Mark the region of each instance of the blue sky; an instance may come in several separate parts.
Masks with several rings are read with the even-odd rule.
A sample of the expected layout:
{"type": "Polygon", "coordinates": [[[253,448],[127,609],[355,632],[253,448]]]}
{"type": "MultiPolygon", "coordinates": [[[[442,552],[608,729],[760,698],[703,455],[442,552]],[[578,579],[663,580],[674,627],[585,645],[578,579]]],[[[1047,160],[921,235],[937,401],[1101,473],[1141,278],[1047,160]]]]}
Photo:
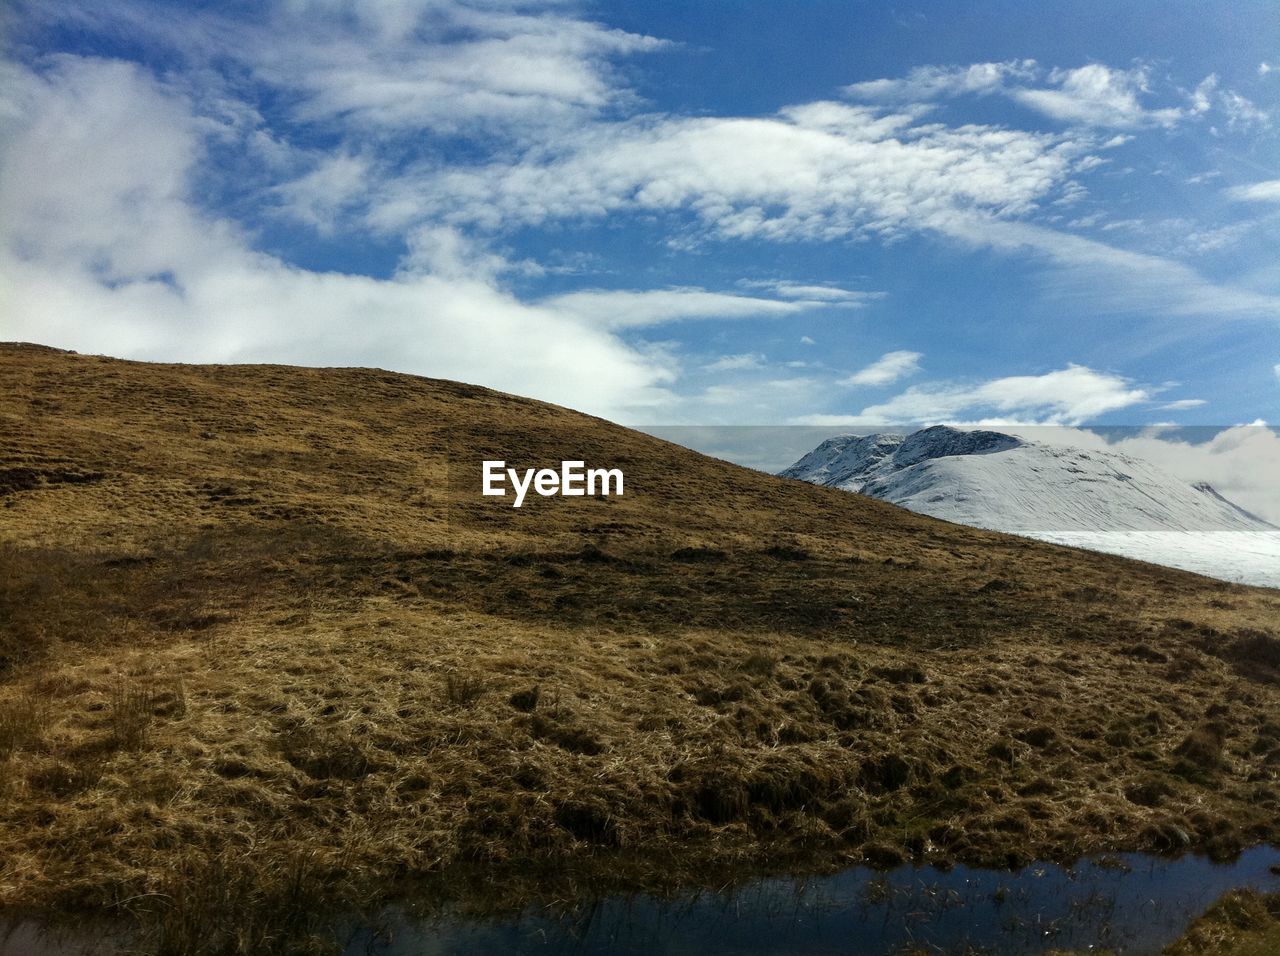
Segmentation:
{"type": "Polygon", "coordinates": [[[550,400],[632,424],[857,426],[948,421],[1115,425],[1227,425],[1276,420],[1280,389],[1280,11],[1275,3],[971,3],[731,2],[525,3],[514,0],[333,0],[184,4],[73,0],[9,5],[0,85],[0,335],[131,358],[375,366],[475,382],[550,400]]]}

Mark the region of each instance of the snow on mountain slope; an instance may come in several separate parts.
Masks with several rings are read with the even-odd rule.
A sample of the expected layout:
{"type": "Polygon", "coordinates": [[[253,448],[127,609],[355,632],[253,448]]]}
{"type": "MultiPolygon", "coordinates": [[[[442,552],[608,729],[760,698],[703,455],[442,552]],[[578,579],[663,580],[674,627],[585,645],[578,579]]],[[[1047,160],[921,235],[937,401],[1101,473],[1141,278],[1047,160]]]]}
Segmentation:
{"type": "Polygon", "coordinates": [[[992,431],[962,431],[941,425],[906,435],[842,436],[828,440],[780,474],[869,495],[946,520],[1137,558],[1234,581],[1280,588],[1280,529],[1224,499],[1210,485],[1184,482],[1148,462],[1122,454],[1043,444],[992,431]]]}

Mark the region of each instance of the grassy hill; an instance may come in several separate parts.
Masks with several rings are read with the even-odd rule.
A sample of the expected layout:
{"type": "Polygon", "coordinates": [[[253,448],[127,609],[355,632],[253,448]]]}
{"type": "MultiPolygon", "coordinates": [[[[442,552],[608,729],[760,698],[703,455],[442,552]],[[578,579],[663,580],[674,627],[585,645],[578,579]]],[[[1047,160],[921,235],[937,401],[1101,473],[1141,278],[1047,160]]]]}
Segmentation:
{"type": "Polygon", "coordinates": [[[1222,855],[1280,832],[1280,593],[944,523],[872,499],[753,472],[572,411],[475,387],[366,369],[159,365],[0,345],[0,907],[90,907],[146,914],[171,951],[256,949],[312,931],[318,900],[353,906],[429,879],[434,892],[475,892],[482,883],[511,899],[536,878],[571,894],[587,874],[637,885],[778,867],[917,860],[1009,864],[1113,849],[1206,849],[1222,855]],[[626,471],[624,497],[529,498],[523,508],[478,494],[481,459],[531,467],[577,459],[626,471]]]}

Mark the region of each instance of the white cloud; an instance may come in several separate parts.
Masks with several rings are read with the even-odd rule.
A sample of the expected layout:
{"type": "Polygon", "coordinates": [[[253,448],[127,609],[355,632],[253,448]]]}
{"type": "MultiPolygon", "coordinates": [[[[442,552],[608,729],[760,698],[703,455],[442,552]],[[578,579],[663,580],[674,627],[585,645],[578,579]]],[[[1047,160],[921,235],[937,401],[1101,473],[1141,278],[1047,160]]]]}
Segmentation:
{"type": "Polygon", "coordinates": [[[909,103],[925,102],[939,98],[968,94],[982,95],[1001,91],[1009,79],[1028,81],[1035,79],[1041,71],[1034,60],[1013,60],[1000,63],[988,62],[963,67],[925,66],[912,69],[904,79],[880,79],[852,84],[843,88],[845,94],[857,99],[909,103]]]}
{"type": "Polygon", "coordinates": [[[1181,399],[1158,406],[1160,410],[1171,410],[1169,411],[1184,410],[1200,407],[1206,405],[1208,401],[1201,399],[1181,399]]]}
{"type": "Polygon", "coordinates": [[[939,215],[932,224],[937,231],[974,247],[1035,256],[1046,264],[1043,283],[1049,295],[1076,303],[1082,313],[1097,315],[1133,313],[1269,320],[1280,318],[1280,296],[1210,281],[1188,266],[1176,261],[1123,249],[1102,242],[1028,222],[1003,220],[966,214],[939,215]]]}
{"type": "Polygon", "coordinates": [[[368,184],[372,178],[372,162],[368,157],[338,153],[331,155],[322,155],[310,171],[299,177],[272,188],[282,214],[297,221],[311,226],[324,236],[333,233],[340,214],[360,201],[367,194],[368,184]]]}
{"type": "Polygon", "coordinates": [[[1102,223],[1105,218],[1104,214],[1099,212],[1080,217],[1067,222],[1066,227],[1072,229],[1089,229],[1102,223]]]}
{"type": "Polygon", "coordinates": [[[805,335],[800,338],[800,343],[806,345],[811,346],[816,344],[815,340],[811,336],[805,335]]]}
{"type": "Polygon", "coordinates": [[[1228,90],[1221,93],[1219,99],[1222,110],[1228,120],[1228,128],[1234,131],[1269,126],[1271,119],[1270,114],[1256,106],[1253,102],[1235,91],[1228,90]]]}
{"type": "Polygon", "coordinates": [[[288,94],[284,101],[296,121],[362,129],[373,136],[402,136],[417,130],[517,135],[575,122],[631,98],[615,80],[612,58],[661,49],[665,42],[589,22],[533,0],[487,0],[481,4],[454,0],[385,0],[357,4],[347,0],[283,0],[259,5],[236,19],[205,10],[157,14],[154,7],[136,0],[116,0],[108,6],[83,0],[70,0],[53,8],[35,7],[34,15],[114,33],[146,37],[165,44],[200,66],[233,60],[256,79],[288,94]]]}
{"type": "MultiPolygon", "coordinates": [[[[199,257],[184,248],[189,238],[200,231],[183,201],[188,174],[203,149],[198,125],[182,98],[160,95],[139,68],[121,62],[59,57],[53,61],[47,82],[20,68],[11,70],[0,149],[0,227],[9,246],[21,249],[24,257],[62,264],[88,262],[104,282],[121,282],[153,277],[174,267],[176,259],[191,270],[199,267],[199,257]]],[[[220,222],[203,236],[203,246],[225,247],[236,242],[233,229],[220,222]]]]}
{"type": "MultiPolygon", "coordinates": [[[[1165,89],[1166,99],[1177,94],[1186,106],[1148,106],[1157,91],[1153,90],[1150,69],[1143,64],[1124,71],[1095,62],[1071,69],[1046,69],[1032,60],[1017,60],[998,63],[980,63],[967,66],[928,66],[916,68],[901,79],[880,79],[846,86],[843,93],[857,100],[915,105],[966,95],[1001,95],[1058,121],[1088,127],[1119,129],[1170,128],[1189,118],[1207,115],[1215,108],[1223,114],[1231,131],[1269,124],[1269,116],[1236,91],[1221,89],[1218,76],[1210,74],[1188,93],[1165,89]]],[[[1101,148],[1111,148],[1124,142],[1116,137],[1101,148]]]]}
{"type": "Polygon", "coordinates": [[[1075,365],[1039,375],[1009,376],[975,384],[933,383],[912,387],[884,403],[868,406],[855,415],[811,415],[796,419],[795,424],[855,427],[907,424],[934,424],[981,416],[1000,416],[1014,420],[1074,424],[1114,411],[1147,402],[1151,390],[1135,386],[1124,377],[1075,365]]]}
{"type": "Polygon", "coordinates": [[[1227,189],[1226,193],[1230,198],[1241,201],[1258,202],[1280,202],[1280,179],[1276,179],[1238,186],[1227,189]]]}
{"type": "Polygon", "coordinates": [[[398,271],[403,276],[428,275],[462,281],[468,280],[493,282],[506,271],[518,271],[518,267],[503,257],[496,254],[483,244],[457,230],[447,227],[424,226],[413,231],[406,237],[407,253],[400,261],[398,271]]]}
{"type": "MultiPolygon", "coordinates": [[[[1280,312],[1280,297],[1207,280],[1179,261],[1129,251],[1028,221],[1039,206],[1080,191],[1072,177],[1088,154],[1088,139],[971,125],[954,129],[935,123],[919,125],[912,115],[821,102],[756,119],[651,117],[624,123],[597,125],[561,139],[556,149],[486,166],[438,171],[390,184],[369,212],[373,224],[393,231],[411,221],[441,219],[471,228],[501,230],[556,221],[588,221],[630,212],[668,215],[691,244],[706,235],[724,240],[818,241],[876,236],[889,242],[916,233],[939,235],[973,246],[1034,257],[1054,267],[1047,281],[1052,294],[1072,297],[1096,314],[1137,313],[1275,318],[1280,312]]],[[[1200,237],[1194,254],[1232,242],[1247,226],[1200,237]]],[[[775,293],[831,298],[830,292],[778,284],[775,293]]],[[[866,293],[848,303],[868,301],[866,293]]]]}
{"type": "Polygon", "coordinates": [[[1126,71],[1112,69],[1100,64],[1089,64],[1072,70],[1053,70],[1047,80],[1057,88],[1031,89],[1027,88],[1015,90],[1012,94],[1014,99],[1051,117],[1062,121],[1109,128],[1131,128],[1154,125],[1168,127],[1175,125],[1184,115],[1178,108],[1148,109],[1141,104],[1140,95],[1149,93],[1148,72],[1141,68],[1126,71]]]}
{"type": "Polygon", "coordinates": [[[779,300],[735,295],[696,289],[679,288],[664,290],[585,290],[559,295],[541,301],[541,305],[600,328],[614,329],[637,328],[690,319],[735,319],[782,316],[821,306],[825,303],[779,300]]]}
{"type": "Polygon", "coordinates": [[[981,209],[1002,217],[1028,213],[1067,179],[1083,148],[1060,136],[973,125],[952,129],[934,124],[914,127],[912,116],[834,104],[811,104],[762,118],[652,118],[588,128],[563,139],[556,151],[476,168],[446,170],[394,184],[371,209],[370,220],[381,228],[396,229],[408,218],[438,218],[494,230],[558,220],[593,219],[629,210],[692,214],[703,229],[723,239],[828,240],[867,234],[892,238],[923,227],[931,216],[953,209],[981,209]]]}
{"type": "Polygon", "coordinates": [[[1219,85],[1219,79],[1216,74],[1210,74],[1201,81],[1189,96],[1190,110],[1197,114],[1206,112],[1212,107],[1212,95],[1219,85]]]}
{"type": "Polygon", "coordinates": [[[713,362],[702,366],[703,370],[712,372],[746,370],[763,367],[765,357],[758,353],[743,353],[741,354],[725,355],[713,362]]]}
{"type": "Polygon", "coordinates": [[[890,384],[919,370],[919,364],[922,354],[918,352],[900,350],[887,353],[873,363],[844,379],[840,380],[837,384],[851,386],[881,386],[890,384]]]}
{"type": "MultiPolygon", "coordinates": [[[[1260,221],[1247,219],[1215,227],[1207,226],[1192,218],[1176,217],[1153,219],[1124,219],[1105,222],[1091,216],[1082,223],[1089,226],[1098,225],[1103,232],[1124,232],[1133,240],[1141,241],[1149,254],[1157,254],[1181,258],[1196,256],[1238,244],[1244,240],[1259,227],[1260,221]]],[[[1067,224],[1071,228],[1083,224],[1078,220],[1067,224]]]]}
{"type": "Polygon", "coordinates": [[[619,418],[673,400],[666,388],[675,378],[674,368],[659,355],[648,355],[570,316],[523,303],[487,283],[429,276],[390,280],[297,270],[261,256],[226,256],[198,276],[180,270],[175,274],[181,290],[147,280],[109,287],[85,270],[56,269],[4,255],[4,270],[11,285],[6,294],[16,317],[9,327],[16,337],[124,357],[201,362],[271,361],[308,365],[368,365],[483,384],[619,418]]]}
{"type": "MultiPolygon", "coordinates": [[[[1043,70],[1033,59],[998,63],[982,63],[964,67],[919,67],[900,80],[884,79],[850,85],[843,92],[856,99],[916,103],[969,94],[984,95],[1001,94],[1057,120],[1081,125],[1124,129],[1151,126],[1173,126],[1185,115],[1177,108],[1148,109],[1140,99],[1150,92],[1148,71],[1142,67],[1122,71],[1095,63],[1072,69],[1043,70]]],[[[1197,89],[1192,108],[1201,103],[1208,109],[1207,89],[1197,89]]]]}
{"type": "Polygon", "coordinates": [[[816,386],[815,380],[804,377],[782,379],[767,379],[738,384],[714,385],[707,387],[699,394],[690,398],[687,403],[687,410],[699,412],[699,421],[707,421],[719,410],[732,407],[735,412],[759,415],[775,411],[779,402],[803,402],[816,386]]]}
{"type": "Polygon", "coordinates": [[[1255,127],[1267,127],[1270,123],[1270,116],[1242,94],[1230,89],[1219,89],[1219,80],[1216,74],[1210,74],[1189,95],[1189,111],[1195,115],[1207,114],[1215,103],[1227,121],[1227,128],[1232,131],[1246,131],[1255,127]]]}

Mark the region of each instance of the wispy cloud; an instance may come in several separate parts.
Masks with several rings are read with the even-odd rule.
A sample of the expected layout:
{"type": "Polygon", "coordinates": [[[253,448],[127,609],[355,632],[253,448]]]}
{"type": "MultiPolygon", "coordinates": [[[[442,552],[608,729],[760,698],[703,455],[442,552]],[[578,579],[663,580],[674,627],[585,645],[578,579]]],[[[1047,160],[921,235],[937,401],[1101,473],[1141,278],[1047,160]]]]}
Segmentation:
{"type": "Polygon", "coordinates": [[[1028,212],[1065,182],[1085,148],[1056,135],[971,125],[952,129],[935,124],[917,125],[913,116],[833,103],[813,103],[764,118],[653,118],[589,128],[563,140],[556,151],[476,168],[446,170],[390,187],[382,206],[374,205],[369,216],[377,225],[390,226],[408,216],[433,217],[492,230],[640,211],[691,213],[704,230],[722,239],[827,240],[860,235],[898,236],[917,228],[938,209],[982,209],[1004,217],[1028,212]]]}
{"type": "Polygon", "coordinates": [[[277,200],[280,213],[312,227],[322,234],[333,234],[342,213],[362,201],[373,177],[372,162],[368,157],[343,153],[320,157],[308,172],[298,177],[275,186],[271,190],[277,200]]]}
{"type": "Polygon", "coordinates": [[[923,103],[963,96],[1001,95],[1053,119],[1080,126],[1128,130],[1155,127],[1170,128],[1187,119],[1220,110],[1232,130],[1269,123],[1268,115],[1237,91],[1219,88],[1218,76],[1209,75],[1188,94],[1175,89],[1155,90],[1150,67],[1142,64],[1121,70],[1096,62],[1073,68],[1046,68],[1029,59],[956,66],[927,66],[915,68],[904,77],[880,79],[845,86],[844,93],[855,100],[904,104],[923,103]],[[1149,102],[1159,95],[1178,104],[1159,106],[1149,102]]]}
{"type": "Polygon", "coordinates": [[[766,289],[784,298],[840,303],[850,307],[861,307],[873,301],[885,298],[887,293],[876,291],[851,290],[831,285],[806,284],[788,280],[742,280],[739,284],[746,288],[766,289]]]}
{"type": "MultiPolygon", "coordinates": [[[[1208,280],[1180,262],[1120,248],[1031,221],[1040,208],[1079,189],[1073,178],[1092,155],[1089,138],[970,125],[958,128],[920,122],[910,112],[889,112],[825,102],[787,109],[774,116],[753,119],[660,117],[589,128],[563,140],[555,151],[475,168],[446,170],[388,186],[382,206],[372,205],[370,219],[383,227],[407,218],[439,218],[482,231],[644,213],[671,216],[686,236],[706,235],[720,240],[815,241],[872,236],[891,242],[913,234],[932,234],[1013,254],[1030,255],[1056,266],[1054,294],[1088,298],[1102,314],[1121,312],[1274,318],[1280,313],[1280,298],[1208,280]]],[[[872,295],[780,283],[774,293],[865,304],[872,295]]],[[[1238,226],[1218,235],[1204,235],[1201,251],[1230,242],[1249,227],[1238,226]]],[[[1184,239],[1200,232],[1181,230],[1184,239]]]]}
{"type": "Polygon", "coordinates": [[[691,319],[735,319],[782,316],[817,307],[823,307],[827,303],[771,299],[736,295],[697,289],[678,288],[661,290],[584,290],[555,296],[541,301],[541,305],[599,327],[611,329],[638,328],[691,319]]]}
{"type": "Polygon", "coordinates": [[[1034,60],[1026,59],[1001,62],[990,62],[961,66],[925,66],[914,68],[903,78],[885,78],[851,84],[842,88],[845,94],[856,99],[905,103],[918,103],[967,94],[985,95],[1003,90],[1010,81],[1021,82],[1034,81],[1043,72],[1034,60]]]}
{"type": "Polygon", "coordinates": [[[1178,107],[1150,108],[1142,104],[1141,97],[1150,92],[1149,73],[1145,68],[1118,70],[1099,64],[1089,64],[1075,69],[1051,71],[1047,78],[1048,88],[1015,88],[1010,94],[1014,99],[1055,119],[1092,126],[1126,129],[1152,125],[1171,127],[1185,117],[1184,109],[1178,107]]]}
{"type": "Polygon", "coordinates": [[[1266,127],[1271,125],[1271,115],[1244,96],[1234,91],[1228,90],[1222,92],[1219,97],[1222,109],[1226,117],[1228,130],[1247,130],[1257,127],[1266,127]]]}
{"type": "Polygon", "coordinates": [[[939,217],[934,224],[939,231],[971,246],[1035,256],[1047,266],[1042,280],[1048,292],[1061,299],[1069,299],[1091,314],[1100,315],[1129,313],[1262,320],[1280,320],[1280,296],[1212,281],[1183,263],[1153,255],[1135,252],[1033,223],[962,215],[939,217]]]}
{"type": "Polygon", "coordinates": [[[288,94],[285,101],[295,122],[340,125],[349,134],[363,130],[372,135],[401,137],[423,130],[450,133],[476,130],[486,135],[517,135],[580,120],[627,100],[632,94],[614,78],[616,57],[657,50],[668,44],[659,39],[606,27],[573,15],[572,9],[525,0],[492,0],[479,4],[453,0],[391,0],[375,3],[351,3],[346,0],[281,0],[243,8],[235,18],[208,7],[200,10],[162,9],[139,0],[117,0],[109,5],[83,0],[70,0],[53,8],[31,5],[30,15],[164,44],[201,69],[223,60],[240,64],[252,78],[288,94]]]}
{"type": "Polygon", "coordinates": [[[885,402],[868,406],[852,415],[811,415],[798,418],[796,424],[853,427],[901,424],[928,424],[993,416],[1025,421],[1065,424],[1081,423],[1107,413],[1146,402],[1152,394],[1149,389],[1137,386],[1121,376],[1071,364],[1066,368],[1038,375],[1007,376],[973,384],[936,383],[914,386],[885,402]]]}
{"type": "Polygon", "coordinates": [[[741,353],[743,354],[726,355],[702,367],[703,371],[717,372],[756,369],[764,365],[765,357],[758,353],[741,353]]]}
{"type": "MultiPolygon", "coordinates": [[[[1126,219],[1106,221],[1101,218],[1087,225],[1097,225],[1102,233],[1122,233],[1131,241],[1141,242],[1149,253],[1182,258],[1193,257],[1238,245],[1250,237],[1262,223],[1252,218],[1220,225],[1209,225],[1188,217],[1168,217],[1156,219],[1126,219]]],[[[1070,223],[1068,227],[1075,227],[1077,223],[1070,223]]]]}
{"type": "Polygon", "coordinates": [[[709,421],[716,411],[731,408],[744,408],[754,415],[776,408],[779,403],[793,404],[805,400],[817,383],[809,377],[765,379],[733,384],[718,384],[709,386],[687,400],[688,409],[701,411],[700,421],[709,421]]]}
{"type": "Polygon", "coordinates": [[[1238,201],[1259,202],[1280,202],[1280,179],[1264,181],[1229,188],[1226,192],[1229,197],[1238,201]]]}
{"type": "Polygon", "coordinates": [[[890,384],[919,370],[919,361],[923,356],[918,352],[901,350],[887,353],[873,363],[840,381],[836,384],[850,386],[881,386],[890,384]]]}

